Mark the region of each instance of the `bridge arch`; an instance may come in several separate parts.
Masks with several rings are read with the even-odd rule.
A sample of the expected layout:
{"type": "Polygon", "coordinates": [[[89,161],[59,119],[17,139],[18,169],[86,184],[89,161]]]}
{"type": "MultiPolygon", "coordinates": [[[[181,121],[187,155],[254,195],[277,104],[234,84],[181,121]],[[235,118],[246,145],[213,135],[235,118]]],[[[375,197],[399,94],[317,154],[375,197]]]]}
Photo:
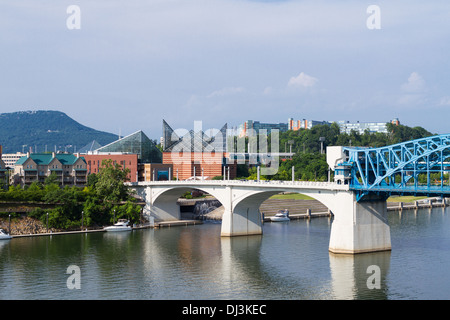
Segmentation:
{"type": "Polygon", "coordinates": [[[222,236],[231,236],[257,234],[262,234],[262,219],[260,209],[261,204],[270,197],[281,192],[292,192],[304,194],[318,201],[327,207],[331,211],[343,212],[337,203],[341,202],[336,197],[342,197],[342,193],[334,190],[328,190],[291,188],[293,186],[285,186],[279,185],[272,188],[267,186],[250,190],[247,188],[242,188],[237,187],[232,190],[232,206],[229,212],[225,211],[222,222],[222,236]]]}
{"type": "Polygon", "coordinates": [[[177,201],[182,194],[193,189],[199,190],[211,195],[225,207],[227,203],[222,191],[215,188],[198,186],[193,187],[179,186],[170,186],[170,188],[152,188],[146,192],[147,214],[153,216],[158,221],[180,220],[180,209],[177,201]]]}
{"type": "Polygon", "coordinates": [[[144,214],[150,214],[157,219],[166,221],[179,219],[180,211],[176,201],[180,195],[187,190],[194,189],[202,190],[214,196],[224,207],[221,230],[221,236],[262,235],[262,223],[259,208],[262,202],[272,195],[286,191],[304,194],[319,201],[332,211],[334,217],[331,230],[329,250],[336,253],[355,253],[390,250],[390,230],[387,221],[386,199],[375,194],[358,201],[357,194],[346,185],[340,185],[336,183],[316,182],[288,182],[273,181],[269,183],[261,182],[218,181],[193,182],[175,181],[173,182],[164,182],[138,183],[131,185],[145,199],[146,205],[144,209],[144,214]]]}

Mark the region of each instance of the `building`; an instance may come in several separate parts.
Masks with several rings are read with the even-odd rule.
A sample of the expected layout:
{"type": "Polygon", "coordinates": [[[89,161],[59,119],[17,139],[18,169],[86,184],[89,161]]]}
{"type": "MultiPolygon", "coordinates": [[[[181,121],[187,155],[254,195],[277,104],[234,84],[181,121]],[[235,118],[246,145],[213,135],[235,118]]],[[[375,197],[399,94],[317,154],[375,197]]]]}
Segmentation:
{"type": "Polygon", "coordinates": [[[1,154],[1,157],[4,162],[6,166],[6,167],[13,168],[15,164],[21,157],[26,156],[26,153],[16,152],[18,153],[6,154],[1,154]]]}
{"type": "MultiPolygon", "coordinates": [[[[343,121],[339,121],[338,124],[340,128],[340,132],[350,134],[352,130],[358,133],[363,134],[367,129],[371,133],[388,133],[386,125],[386,122],[358,122],[360,121],[355,122],[343,121]]],[[[395,125],[399,125],[400,123],[399,118],[392,119],[391,123],[395,125]]]]}
{"type": "Polygon", "coordinates": [[[82,154],[86,154],[90,152],[92,152],[102,147],[95,139],[88,144],[83,147],[77,151],[78,153],[82,154]]]}
{"type": "Polygon", "coordinates": [[[162,160],[162,153],[155,143],[150,139],[140,130],[139,131],[119,139],[107,145],[98,147],[98,143],[94,141],[82,148],[86,152],[84,156],[87,162],[88,173],[97,173],[102,165],[102,161],[110,159],[114,163],[119,164],[124,170],[129,168],[130,172],[127,180],[131,182],[143,181],[147,176],[149,182],[153,177],[146,174],[145,170],[149,169],[148,164],[153,164],[152,171],[156,168],[155,164],[161,164],[162,160]],[[92,150],[95,146],[96,150],[92,150]]]}
{"type": "Polygon", "coordinates": [[[138,154],[138,161],[141,163],[162,163],[162,153],[160,149],[156,146],[155,142],[151,140],[141,131],[136,132],[111,143],[95,150],[94,152],[101,153],[113,153],[134,154],[138,154]]]}
{"type": "Polygon", "coordinates": [[[0,144],[0,189],[2,186],[4,182],[6,184],[8,175],[7,176],[8,171],[6,163],[2,160],[2,147],[0,144]]]}
{"type": "Polygon", "coordinates": [[[139,164],[138,177],[138,181],[155,181],[172,180],[177,178],[173,173],[173,164],[153,163],[145,163],[143,164],[139,164]]]}
{"type": "Polygon", "coordinates": [[[84,186],[87,181],[87,166],[84,158],[79,155],[81,154],[60,153],[56,153],[28,153],[19,159],[15,164],[13,178],[14,184],[19,184],[22,186],[29,185],[35,182],[44,183],[45,179],[53,173],[56,174],[57,180],[62,186],[84,186]]]}
{"type": "Polygon", "coordinates": [[[163,122],[163,137],[164,141],[163,160],[163,164],[168,164],[172,165],[173,173],[173,177],[183,180],[188,179],[211,179],[214,177],[224,175],[224,172],[232,179],[236,177],[237,167],[236,163],[227,164],[227,160],[230,155],[226,152],[227,134],[227,125],[225,124],[219,132],[213,136],[208,135],[202,131],[195,132],[191,130],[181,137],[177,135],[164,119],[163,122]]]}
{"type": "Polygon", "coordinates": [[[85,160],[88,174],[97,174],[102,166],[102,162],[105,160],[111,160],[115,164],[119,164],[123,170],[127,169],[131,170],[127,178],[131,182],[136,182],[138,175],[138,154],[127,154],[118,152],[114,153],[107,153],[98,152],[85,154],[83,156],[85,160]]]}
{"type": "Polygon", "coordinates": [[[296,131],[302,129],[310,129],[315,126],[318,125],[331,125],[331,122],[326,121],[306,120],[306,119],[294,121],[293,118],[289,118],[288,121],[288,130],[292,130],[296,131]]]}
{"type": "Polygon", "coordinates": [[[280,132],[286,132],[288,129],[288,123],[261,123],[260,121],[248,120],[243,123],[245,124],[240,125],[240,136],[253,136],[258,134],[260,130],[264,129],[265,131],[266,129],[266,134],[270,134],[272,130],[276,129],[280,132]]]}

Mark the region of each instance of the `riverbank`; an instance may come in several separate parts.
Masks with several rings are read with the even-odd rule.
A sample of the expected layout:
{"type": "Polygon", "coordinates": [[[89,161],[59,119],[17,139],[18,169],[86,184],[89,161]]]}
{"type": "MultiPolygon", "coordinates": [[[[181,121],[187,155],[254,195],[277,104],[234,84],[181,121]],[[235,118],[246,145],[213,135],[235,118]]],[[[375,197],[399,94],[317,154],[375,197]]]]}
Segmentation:
{"type": "MultiPolygon", "coordinates": [[[[8,231],[13,238],[45,236],[51,236],[73,234],[86,233],[107,232],[102,228],[85,228],[78,230],[62,230],[51,228],[47,229],[39,220],[24,216],[23,217],[11,219],[11,223],[4,219],[0,219],[0,228],[8,231]]],[[[198,220],[175,220],[173,221],[156,222],[151,225],[149,223],[132,226],[132,230],[136,230],[152,228],[159,228],[181,226],[196,225],[204,223],[198,220]]]]}
{"type": "MultiPolygon", "coordinates": [[[[289,215],[292,220],[299,219],[304,219],[320,217],[331,217],[332,213],[322,204],[318,200],[288,199],[268,199],[261,205],[260,210],[263,215],[263,222],[270,222],[270,217],[274,215],[280,210],[289,210],[289,215]]],[[[84,228],[79,230],[60,230],[52,228],[47,229],[41,221],[25,216],[18,218],[9,219],[0,219],[0,228],[8,231],[15,238],[21,237],[44,236],[82,233],[105,232],[104,228],[88,229],[84,228]]],[[[152,228],[158,228],[193,225],[202,224],[204,220],[212,220],[221,221],[225,208],[221,206],[201,215],[190,213],[182,213],[182,219],[173,221],[156,222],[152,225],[148,224],[137,225],[133,226],[133,230],[152,228]]],[[[450,206],[449,199],[431,198],[427,198],[408,202],[400,202],[388,201],[387,211],[415,210],[426,208],[443,207],[450,206]]],[[[202,199],[203,203],[206,200],[202,199]]]]}

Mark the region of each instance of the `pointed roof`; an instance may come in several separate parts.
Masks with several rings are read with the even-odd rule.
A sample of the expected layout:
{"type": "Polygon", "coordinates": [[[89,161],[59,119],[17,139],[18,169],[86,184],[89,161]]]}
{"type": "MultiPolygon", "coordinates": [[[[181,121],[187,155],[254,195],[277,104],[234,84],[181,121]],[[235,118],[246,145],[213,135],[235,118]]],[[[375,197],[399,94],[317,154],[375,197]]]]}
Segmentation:
{"type": "Polygon", "coordinates": [[[91,141],[91,142],[80,149],[77,151],[80,153],[87,153],[98,149],[102,147],[96,140],[91,141]]]}
{"type": "Polygon", "coordinates": [[[175,143],[181,139],[167,123],[163,118],[163,146],[162,146],[164,151],[169,148],[175,143]]]}
{"type": "Polygon", "coordinates": [[[226,141],[227,137],[226,133],[227,129],[227,123],[215,135],[211,136],[207,135],[204,131],[197,131],[191,130],[181,137],[175,134],[172,128],[163,119],[163,128],[164,146],[163,148],[164,152],[169,152],[174,150],[185,151],[189,150],[192,152],[212,152],[210,151],[222,152],[226,152],[226,141]]]}
{"type": "Polygon", "coordinates": [[[143,163],[158,163],[162,162],[162,156],[161,152],[153,141],[146,136],[142,130],[136,132],[131,134],[111,143],[97,149],[94,151],[101,152],[117,152],[134,154],[138,154],[138,159],[143,163]]]}
{"type": "MultiPolygon", "coordinates": [[[[55,154],[49,153],[32,153],[28,156],[24,156],[19,159],[16,163],[17,165],[21,165],[25,163],[26,160],[30,158],[31,159],[38,165],[46,165],[50,164],[53,159],[57,159],[63,165],[73,165],[79,158],[73,154],[59,153],[55,154]]],[[[84,162],[84,158],[80,157],[82,158],[84,162]]]]}

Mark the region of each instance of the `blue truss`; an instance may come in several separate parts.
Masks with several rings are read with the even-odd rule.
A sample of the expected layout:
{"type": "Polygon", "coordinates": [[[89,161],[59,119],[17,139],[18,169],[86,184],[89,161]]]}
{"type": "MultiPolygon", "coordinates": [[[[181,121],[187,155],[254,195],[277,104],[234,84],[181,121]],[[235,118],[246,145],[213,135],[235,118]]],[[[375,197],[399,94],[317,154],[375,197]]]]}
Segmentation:
{"type": "Polygon", "coordinates": [[[344,151],[348,156],[348,160],[340,165],[349,170],[350,178],[350,189],[358,191],[359,198],[372,193],[428,195],[450,195],[450,181],[444,179],[444,175],[450,171],[450,134],[444,134],[378,148],[344,147],[344,151]]]}

